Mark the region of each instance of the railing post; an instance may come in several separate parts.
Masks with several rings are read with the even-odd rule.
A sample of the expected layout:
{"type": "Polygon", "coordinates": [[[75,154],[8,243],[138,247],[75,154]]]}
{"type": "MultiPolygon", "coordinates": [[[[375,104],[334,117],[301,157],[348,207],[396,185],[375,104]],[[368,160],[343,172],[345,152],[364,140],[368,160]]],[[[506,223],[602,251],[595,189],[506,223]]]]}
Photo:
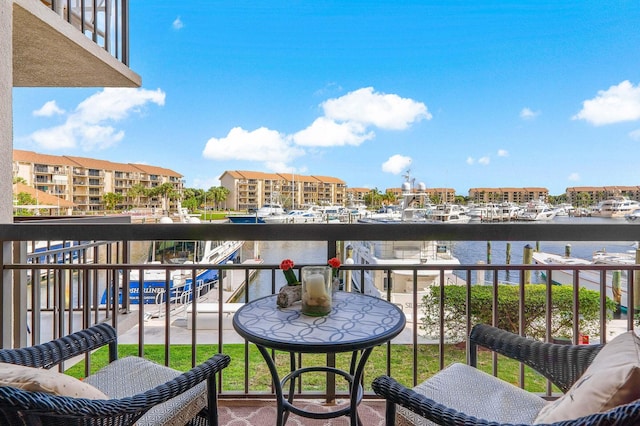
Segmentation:
{"type": "MultiPolygon", "coordinates": [[[[22,347],[26,346],[27,340],[27,318],[28,314],[27,307],[27,286],[21,284],[27,282],[27,274],[26,270],[20,270],[13,273],[12,309],[13,313],[13,343],[15,347],[22,347]]],[[[13,263],[26,263],[26,259],[27,243],[24,241],[14,242],[13,257],[13,263]]],[[[39,277],[32,277],[32,285],[39,289],[39,277]]]]}
{"type": "MultiPolygon", "coordinates": [[[[327,373],[327,381],[326,398],[325,402],[328,404],[334,404],[336,397],[336,382],[334,373],[327,373]]],[[[337,243],[334,239],[333,241],[329,240],[327,243],[327,260],[337,256],[337,243]]],[[[336,360],[335,353],[330,353],[326,355],[327,362],[327,366],[335,368],[336,364],[336,360]]],[[[353,383],[353,386],[358,386],[358,383],[353,383]]]]}
{"type": "Polygon", "coordinates": [[[2,275],[0,283],[0,306],[2,310],[0,314],[0,341],[1,347],[7,349],[12,347],[12,320],[11,316],[12,284],[12,271],[4,268],[11,263],[11,241],[0,241],[0,264],[2,267],[2,275]]]}

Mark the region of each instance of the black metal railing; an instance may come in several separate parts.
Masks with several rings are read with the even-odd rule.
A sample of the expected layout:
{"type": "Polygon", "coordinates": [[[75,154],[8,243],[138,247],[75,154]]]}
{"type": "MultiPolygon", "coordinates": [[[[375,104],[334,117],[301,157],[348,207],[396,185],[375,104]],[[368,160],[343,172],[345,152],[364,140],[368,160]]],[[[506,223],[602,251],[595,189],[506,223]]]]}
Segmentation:
{"type": "MultiPolygon", "coordinates": [[[[138,326],[136,340],[141,356],[149,339],[147,332],[149,317],[159,317],[162,330],[162,343],[166,348],[165,363],[170,364],[170,346],[176,336],[171,314],[182,307],[168,296],[157,306],[140,305],[132,306],[128,291],[118,291],[128,287],[129,274],[135,270],[141,277],[146,269],[165,270],[168,295],[170,270],[185,270],[196,276],[196,268],[217,269],[220,280],[210,291],[217,294],[218,312],[223,312],[225,280],[230,279],[226,272],[243,275],[247,283],[255,270],[270,276],[270,292],[276,292],[277,264],[258,264],[152,265],[131,259],[131,243],[159,240],[319,241],[328,258],[344,254],[344,241],[404,241],[427,240],[459,241],[600,242],[640,241],[640,226],[625,224],[562,224],[558,223],[530,224],[303,224],[299,225],[261,224],[109,224],[79,223],[22,223],[1,225],[3,310],[1,327],[5,346],[12,335],[14,345],[30,345],[77,330],[98,322],[108,321],[117,327],[128,319],[138,326]],[[40,253],[28,259],[25,253],[29,241],[91,241],[81,247],[56,249],[46,258],[40,253]],[[24,286],[28,277],[44,277],[41,286],[24,286]],[[102,294],[113,295],[101,302],[102,294]]],[[[381,271],[388,275],[394,270],[407,270],[414,275],[413,304],[406,307],[410,332],[406,344],[412,348],[412,383],[421,381],[419,347],[425,343],[421,334],[420,303],[416,278],[419,271],[434,270],[440,274],[436,284],[441,289],[450,282],[452,270],[467,286],[466,304],[470,304],[472,276],[483,270],[489,277],[486,284],[493,287],[492,309],[493,322],[497,324],[499,274],[509,271],[520,278],[514,284],[524,299],[527,271],[541,271],[546,275],[548,308],[544,319],[551,331],[551,284],[554,271],[569,271],[573,276],[574,303],[571,339],[577,344],[580,339],[578,291],[581,272],[588,270],[600,273],[601,305],[597,340],[606,341],[610,331],[610,314],[605,305],[606,272],[623,269],[627,275],[628,312],[624,320],[625,329],[634,329],[634,313],[637,309],[636,297],[640,291],[634,284],[639,275],[639,265],[531,265],[523,264],[403,265],[399,264],[364,265],[356,263],[340,267],[343,274],[364,274],[368,271],[381,271]]],[[[264,397],[264,390],[251,387],[249,375],[253,368],[247,355],[243,360],[245,376],[242,387],[222,394],[231,397],[264,397]]],[[[197,348],[202,339],[198,329],[198,297],[184,298],[193,305],[190,332],[186,333],[192,348],[192,358],[195,363],[197,348]]],[[[231,330],[225,330],[223,314],[217,316],[215,331],[209,331],[219,351],[224,351],[224,346],[235,341],[231,330]]],[[[428,342],[438,347],[438,364],[441,369],[449,363],[444,348],[447,342],[443,326],[437,337],[428,342]]],[[[391,360],[396,344],[387,344],[386,374],[394,374],[391,360]]],[[[519,330],[524,330],[525,305],[521,302],[517,314],[519,330]]],[[[468,315],[460,320],[469,331],[473,320],[468,315]]],[[[248,301],[250,295],[246,292],[240,303],[248,301]]],[[[549,331],[544,339],[550,340],[555,337],[549,331]]],[[[312,392],[304,395],[321,396],[325,394],[312,392]]]]}
{"type": "Polygon", "coordinates": [[[129,12],[128,0],[42,0],[42,2],[97,44],[123,63],[129,66],[129,12]]]}

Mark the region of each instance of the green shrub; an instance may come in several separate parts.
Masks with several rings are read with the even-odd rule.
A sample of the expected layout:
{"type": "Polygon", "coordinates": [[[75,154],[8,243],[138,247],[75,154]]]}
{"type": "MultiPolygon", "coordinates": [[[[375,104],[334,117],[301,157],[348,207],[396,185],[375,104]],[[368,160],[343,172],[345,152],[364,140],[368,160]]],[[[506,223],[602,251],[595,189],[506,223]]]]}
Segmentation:
{"type": "MultiPolygon", "coordinates": [[[[467,314],[466,286],[448,285],[444,287],[444,335],[448,342],[457,342],[465,340],[467,331],[465,319],[467,314]]],[[[546,337],[546,284],[529,284],[524,286],[524,335],[541,340],[546,337]]],[[[551,333],[553,337],[573,337],[573,288],[569,286],[552,286],[551,333]]],[[[520,290],[518,286],[502,284],[498,286],[497,307],[497,327],[516,333],[519,333],[519,312],[520,290]]],[[[579,329],[582,334],[594,336],[599,334],[600,326],[600,292],[580,288],[578,297],[579,301],[579,329]]],[[[493,286],[475,285],[471,287],[471,300],[469,312],[472,325],[479,323],[493,324],[493,286]]],[[[440,335],[440,287],[434,286],[429,288],[423,299],[422,309],[424,316],[421,320],[421,328],[427,337],[434,338],[440,335]]],[[[607,319],[611,319],[614,302],[610,298],[606,298],[607,319]]]]}

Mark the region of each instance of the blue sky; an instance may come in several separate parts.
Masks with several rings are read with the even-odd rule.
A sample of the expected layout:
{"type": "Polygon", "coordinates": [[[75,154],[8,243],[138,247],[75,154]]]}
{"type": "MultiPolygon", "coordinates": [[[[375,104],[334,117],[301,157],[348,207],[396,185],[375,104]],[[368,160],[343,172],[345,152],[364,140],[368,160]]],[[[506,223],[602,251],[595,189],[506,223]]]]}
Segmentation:
{"type": "Polygon", "coordinates": [[[640,4],[637,0],[433,1],[242,1],[186,1],[130,2],[131,68],[143,77],[141,89],[84,89],[14,88],[14,147],[48,154],[85,156],[119,162],[145,163],[170,168],[184,176],[188,187],[206,188],[219,184],[218,177],[226,170],[274,171],[339,177],[351,187],[398,188],[408,167],[413,178],[429,187],[449,187],[466,196],[470,187],[547,187],[554,196],[571,186],[640,185],[640,30],[640,4]]]}

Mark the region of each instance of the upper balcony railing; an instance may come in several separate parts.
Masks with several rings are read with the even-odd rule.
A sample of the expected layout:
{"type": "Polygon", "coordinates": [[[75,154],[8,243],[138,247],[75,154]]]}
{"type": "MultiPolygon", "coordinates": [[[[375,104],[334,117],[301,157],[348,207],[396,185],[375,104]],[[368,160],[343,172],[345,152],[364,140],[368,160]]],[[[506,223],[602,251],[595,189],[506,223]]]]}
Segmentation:
{"type": "Polygon", "coordinates": [[[46,5],[93,41],[127,66],[129,65],[129,34],[128,0],[40,0],[46,5]]]}
{"type": "MultiPolygon", "coordinates": [[[[239,366],[244,377],[237,381],[223,374],[220,382],[223,397],[264,397],[265,392],[273,392],[269,382],[256,384],[252,375],[266,366],[249,354],[256,355],[255,347],[246,343],[225,326],[224,314],[208,320],[210,330],[202,330],[198,307],[201,299],[192,295],[185,298],[160,298],[158,304],[131,305],[131,292],[119,290],[129,286],[130,279],[149,270],[159,271],[165,282],[165,292],[169,292],[172,271],[182,271],[195,277],[197,268],[216,270],[221,278],[210,288],[219,312],[225,313],[225,293],[233,276],[249,279],[255,271],[266,276],[266,291],[270,294],[276,291],[278,278],[282,279],[278,264],[173,264],[143,263],[132,256],[132,243],[161,240],[204,241],[318,242],[319,259],[344,256],[346,241],[384,241],[529,242],[533,245],[537,242],[623,242],[634,243],[640,240],[640,226],[627,224],[565,224],[561,223],[527,224],[329,224],[169,224],[43,223],[0,224],[0,242],[4,251],[14,247],[13,256],[2,255],[3,314],[0,319],[4,345],[9,340],[7,333],[18,339],[14,344],[31,345],[104,321],[120,326],[120,332],[125,332],[124,322],[133,321],[136,325],[128,335],[140,355],[145,353],[145,345],[159,343],[165,346],[165,365],[171,364],[171,346],[179,336],[187,339],[194,363],[205,338],[214,341],[214,351],[226,351],[236,344],[242,345],[231,366],[239,366]],[[79,248],[50,248],[46,254],[24,255],[32,241],[90,241],[79,248]],[[28,277],[40,277],[41,286],[14,285],[28,277]],[[174,324],[181,320],[184,331],[174,324]]],[[[369,383],[377,374],[408,374],[407,385],[424,380],[426,362],[435,360],[435,369],[443,368],[452,361],[444,323],[447,310],[441,297],[432,311],[441,316],[436,322],[436,335],[423,336],[425,305],[418,297],[417,276],[424,271],[438,271],[434,286],[442,297],[445,286],[451,283],[448,273],[455,272],[466,291],[462,304],[472,306],[471,289],[478,271],[486,271],[485,285],[491,290],[489,317],[483,320],[497,325],[502,321],[501,274],[508,272],[518,277],[512,284],[520,296],[517,309],[508,313],[512,326],[524,333],[528,311],[525,302],[528,272],[545,272],[544,314],[537,325],[543,332],[543,339],[552,341],[558,308],[552,302],[552,276],[561,271],[568,272],[573,278],[569,339],[578,344],[583,333],[579,293],[581,274],[595,271],[600,277],[600,294],[592,339],[605,342],[612,335],[611,314],[606,301],[608,271],[622,270],[626,274],[627,310],[621,321],[625,330],[635,328],[634,312],[638,310],[640,265],[595,265],[463,264],[364,264],[354,256],[354,263],[340,267],[345,282],[352,282],[349,276],[362,277],[374,271],[390,282],[393,271],[403,271],[414,278],[414,285],[406,291],[412,303],[403,307],[408,320],[404,340],[385,345],[377,353],[384,366],[367,373],[365,388],[371,397],[369,383]],[[426,346],[436,350],[427,353],[426,346]]],[[[458,318],[463,335],[479,318],[469,309],[458,318]]],[[[344,395],[345,389],[334,389],[320,392],[300,388],[306,396],[344,395]]],[[[246,292],[237,302],[245,303],[255,297],[246,292]]],[[[391,287],[387,286],[383,297],[391,298],[391,287]]],[[[296,260],[296,252],[281,254],[296,260]]],[[[517,381],[525,388],[525,380],[522,374],[517,381]]],[[[543,393],[551,394],[553,390],[548,384],[543,393]]],[[[495,359],[488,363],[497,372],[495,359]]]]}

